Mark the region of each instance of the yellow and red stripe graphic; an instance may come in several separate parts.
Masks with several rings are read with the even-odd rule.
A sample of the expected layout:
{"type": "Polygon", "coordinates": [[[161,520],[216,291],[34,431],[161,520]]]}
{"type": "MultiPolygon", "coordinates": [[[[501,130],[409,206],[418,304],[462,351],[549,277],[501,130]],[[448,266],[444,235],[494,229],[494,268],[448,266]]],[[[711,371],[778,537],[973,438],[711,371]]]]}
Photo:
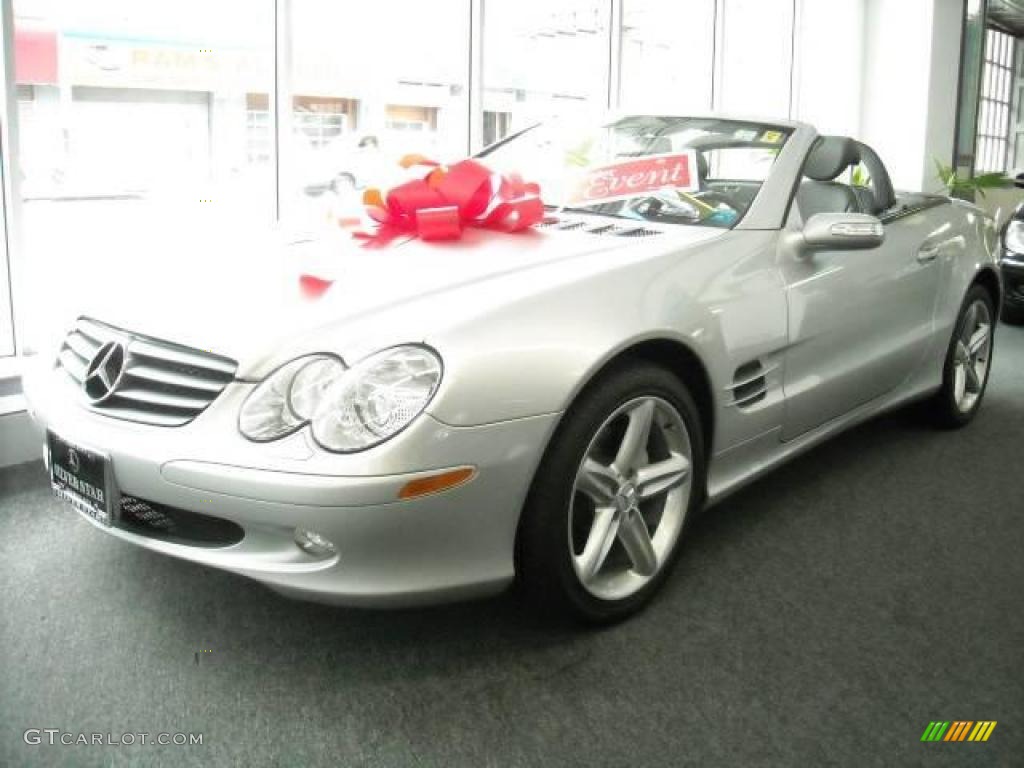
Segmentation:
{"type": "Polygon", "coordinates": [[[998,721],[931,721],[920,738],[922,742],[961,742],[965,741],[976,742],[988,741],[998,721]]]}

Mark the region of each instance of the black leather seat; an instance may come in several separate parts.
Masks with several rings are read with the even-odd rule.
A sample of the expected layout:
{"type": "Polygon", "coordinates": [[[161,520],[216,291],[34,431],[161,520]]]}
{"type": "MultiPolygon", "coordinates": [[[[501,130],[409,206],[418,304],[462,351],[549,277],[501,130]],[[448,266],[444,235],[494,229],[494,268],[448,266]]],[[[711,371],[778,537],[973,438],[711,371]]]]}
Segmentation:
{"type": "Polygon", "coordinates": [[[879,216],[896,205],[896,196],[888,172],[877,153],[870,146],[857,141],[861,164],[868,174],[871,208],[865,211],[879,216]]]}
{"type": "Polygon", "coordinates": [[[857,198],[860,212],[873,214],[877,212],[877,205],[873,191],[869,187],[854,185],[851,188],[857,198]]]}
{"type": "Polygon", "coordinates": [[[804,174],[808,180],[802,183],[797,194],[797,203],[804,221],[817,213],[861,212],[870,214],[874,209],[873,195],[870,189],[854,187],[834,180],[850,167],[860,162],[860,152],[857,143],[847,137],[829,136],[823,138],[812,151],[805,165],[804,174]]]}

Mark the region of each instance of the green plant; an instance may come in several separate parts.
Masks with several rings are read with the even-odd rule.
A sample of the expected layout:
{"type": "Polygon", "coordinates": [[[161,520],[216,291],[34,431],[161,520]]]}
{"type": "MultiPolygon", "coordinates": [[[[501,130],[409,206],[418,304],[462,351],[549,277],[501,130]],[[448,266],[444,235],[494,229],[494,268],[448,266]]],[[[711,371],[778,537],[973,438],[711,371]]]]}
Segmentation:
{"type": "Polygon", "coordinates": [[[956,168],[945,165],[933,158],[936,168],[938,178],[947,189],[951,196],[958,196],[977,193],[984,199],[986,190],[1004,188],[1011,185],[1011,181],[1004,172],[989,172],[968,177],[960,176],[956,168]]]}
{"type": "Polygon", "coordinates": [[[866,168],[861,164],[856,165],[851,172],[851,185],[859,187],[869,187],[871,182],[870,176],[866,168]]]}
{"type": "Polygon", "coordinates": [[[586,167],[591,164],[590,154],[593,149],[594,142],[594,138],[587,138],[581,144],[576,147],[568,149],[566,153],[565,164],[571,166],[586,167]]]}

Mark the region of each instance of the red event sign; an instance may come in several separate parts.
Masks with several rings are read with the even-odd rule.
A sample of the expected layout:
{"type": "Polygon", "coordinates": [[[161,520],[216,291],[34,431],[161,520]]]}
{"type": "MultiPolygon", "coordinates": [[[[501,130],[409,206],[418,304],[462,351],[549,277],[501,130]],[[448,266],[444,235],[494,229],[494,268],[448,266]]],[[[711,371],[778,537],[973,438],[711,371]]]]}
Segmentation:
{"type": "Polygon", "coordinates": [[[572,205],[628,199],[645,193],[667,188],[685,191],[697,191],[699,182],[694,171],[696,167],[696,151],[691,149],[683,152],[647,156],[588,170],[586,174],[573,188],[568,204],[572,205]]]}

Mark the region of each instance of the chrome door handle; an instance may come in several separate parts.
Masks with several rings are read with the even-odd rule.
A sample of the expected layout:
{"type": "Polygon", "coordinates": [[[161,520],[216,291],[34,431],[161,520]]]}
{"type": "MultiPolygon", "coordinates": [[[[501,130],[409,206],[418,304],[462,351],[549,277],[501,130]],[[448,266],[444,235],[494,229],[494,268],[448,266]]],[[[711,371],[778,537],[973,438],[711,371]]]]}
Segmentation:
{"type": "Polygon", "coordinates": [[[917,255],[917,261],[921,264],[926,264],[935,260],[939,255],[941,249],[937,246],[928,246],[920,249],[917,255]]]}

